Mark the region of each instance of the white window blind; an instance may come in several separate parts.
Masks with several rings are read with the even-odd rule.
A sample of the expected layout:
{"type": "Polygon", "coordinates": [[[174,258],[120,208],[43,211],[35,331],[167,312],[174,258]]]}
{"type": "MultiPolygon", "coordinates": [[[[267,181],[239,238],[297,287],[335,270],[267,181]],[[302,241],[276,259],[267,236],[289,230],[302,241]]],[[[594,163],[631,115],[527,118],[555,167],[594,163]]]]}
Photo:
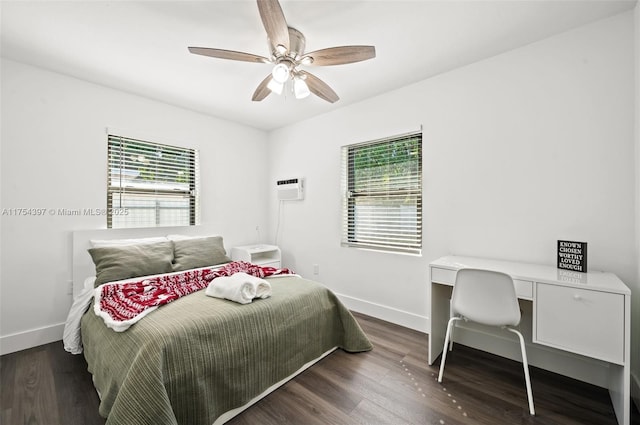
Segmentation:
{"type": "Polygon", "coordinates": [[[387,251],[420,254],[422,246],[422,134],[419,132],[355,145],[343,146],[342,151],[343,219],[342,245],[360,247],[387,251]]]}
{"type": "Polygon", "coordinates": [[[149,227],[195,225],[199,223],[199,202],[198,198],[199,178],[198,150],[160,144],[113,135],[108,135],[107,228],[149,227]]]}

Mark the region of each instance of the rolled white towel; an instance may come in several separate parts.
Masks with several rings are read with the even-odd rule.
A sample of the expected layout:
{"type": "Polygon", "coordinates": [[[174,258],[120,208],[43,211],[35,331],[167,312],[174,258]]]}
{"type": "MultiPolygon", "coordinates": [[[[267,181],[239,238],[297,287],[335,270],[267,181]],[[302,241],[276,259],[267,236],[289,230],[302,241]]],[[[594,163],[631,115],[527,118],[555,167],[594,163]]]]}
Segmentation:
{"type": "Polygon", "coordinates": [[[243,272],[239,272],[231,276],[243,282],[247,282],[254,286],[255,290],[255,294],[254,298],[267,298],[271,296],[271,287],[270,283],[263,279],[243,272]]]}
{"type": "Polygon", "coordinates": [[[256,294],[255,286],[249,282],[241,280],[233,276],[224,276],[218,277],[212,280],[206,289],[205,294],[212,297],[223,298],[242,304],[246,304],[251,303],[256,294]]]}
{"type": "Polygon", "coordinates": [[[251,303],[254,297],[266,298],[271,295],[271,285],[263,279],[241,272],[228,276],[224,276],[213,279],[206,289],[205,294],[209,296],[231,300],[243,304],[251,303]]]}
{"type": "Polygon", "coordinates": [[[255,277],[254,278],[258,280],[256,287],[256,297],[259,298],[263,299],[267,298],[271,296],[271,287],[270,283],[263,279],[262,279],[255,277]]]}

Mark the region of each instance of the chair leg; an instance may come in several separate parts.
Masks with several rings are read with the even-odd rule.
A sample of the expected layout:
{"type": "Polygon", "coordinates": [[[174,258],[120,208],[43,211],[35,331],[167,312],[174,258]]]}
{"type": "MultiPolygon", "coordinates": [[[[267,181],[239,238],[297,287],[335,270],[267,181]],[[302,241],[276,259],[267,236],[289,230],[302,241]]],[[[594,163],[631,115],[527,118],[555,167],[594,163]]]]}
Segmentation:
{"type": "Polygon", "coordinates": [[[524,339],[521,333],[517,330],[510,328],[506,328],[510,331],[516,334],[519,338],[522,355],[522,361],[525,377],[529,408],[530,414],[535,415],[534,403],[533,400],[529,371],[524,339]]]}
{"type": "Polygon", "coordinates": [[[446,334],[442,354],[440,369],[438,378],[438,382],[442,382],[443,373],[448,349],[449,341],[451,336],[451,332],[453,325],[455,321],[456,321],[461,319],[457,317],[452,317],[448,322],[446,334]]]}
{"type": "Polygon", "coordinates": [[[456,326],[455,327],[455,322],[453,322],[451,329],[449,340],[449,351],[451,351],[453,350],[454,338],[454,333],[456,326]]]}
{"type": "MultiPolygon", "coordinates": [[[[455,323],[452,327],[449,340],[449,351],[453,351],[454,337],[455,323]]],[[[450,299],[450,308],[449,317],[452,318],[452,317],[456,317],[453,311],[452,305],[450,299]]]]}

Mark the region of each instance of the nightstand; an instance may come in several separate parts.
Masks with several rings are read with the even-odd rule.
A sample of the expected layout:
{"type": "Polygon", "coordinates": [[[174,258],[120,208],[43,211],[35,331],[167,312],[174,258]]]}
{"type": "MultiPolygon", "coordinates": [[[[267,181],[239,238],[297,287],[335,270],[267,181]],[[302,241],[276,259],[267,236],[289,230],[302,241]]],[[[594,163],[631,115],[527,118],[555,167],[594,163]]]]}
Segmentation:
{"type": "Polygon", "coordinates": [[[278,268],[281,268],[281,253],[280,248],[274,245],[257,244],[251,245],[232,247],[231,259],[235,261],[245,261],[262,266],[266,266],[278,268]]]}

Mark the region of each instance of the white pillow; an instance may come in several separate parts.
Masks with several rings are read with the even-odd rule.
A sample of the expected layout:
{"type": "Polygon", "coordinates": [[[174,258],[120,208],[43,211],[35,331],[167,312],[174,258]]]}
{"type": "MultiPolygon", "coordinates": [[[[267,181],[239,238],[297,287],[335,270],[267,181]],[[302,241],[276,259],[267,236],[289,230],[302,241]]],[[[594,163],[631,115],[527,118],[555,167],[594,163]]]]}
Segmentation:
{"type": "Polygon", "coordinates": [[[167,239],[171,240],[172,241],[176,241],[192,239],[199,239],[212,237],[221,236],[219,235],[204,235],[190,236],[186,235],[170,234],[171,235],[167,235],[167,239]]]}
{"type": "Polygon", "coordinates": [[[148,244],[168,241],[167,237],[162,236],[158,237],[141,238],[127,239],[121,239],[99,240],[90,240],[92,248],[111,247],[127,246],[131,245],[135,245],[148,244]]]}

